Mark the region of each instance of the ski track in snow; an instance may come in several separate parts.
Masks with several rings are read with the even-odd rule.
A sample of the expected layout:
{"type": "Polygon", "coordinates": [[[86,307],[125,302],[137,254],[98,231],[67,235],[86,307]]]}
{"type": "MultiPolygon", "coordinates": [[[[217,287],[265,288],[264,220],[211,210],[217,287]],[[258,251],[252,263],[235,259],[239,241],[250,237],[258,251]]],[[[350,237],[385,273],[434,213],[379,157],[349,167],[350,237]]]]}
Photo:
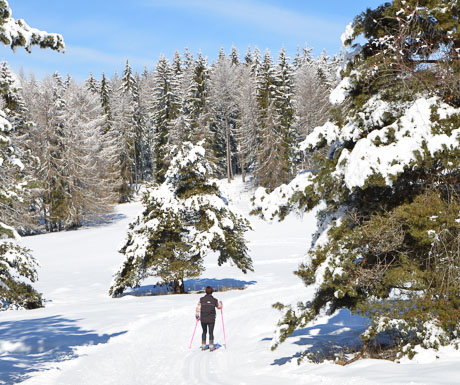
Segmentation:
{"type": "MultiPolygon", "coordinates": [[[[140,203],[120,205],[112,223],[73,231],[24,238],[23,243],[33,251],[41,265],[39,282],[36,286],[48,301],[44,309],[0,313],[0,384],[57,385],[154,384],[240,385],[321,384],[360,385],[383,384],[430,384],[451,385],[460,383],[459,352],[452,350],[438,353],[439,360],[428,355],[419,363],[399,364],[378,360],[362,360],[346,367],[325,363],[319,365],[304,363],[299,366],[296,361],[299,352],[311,345],[315,346],[356,337],[362,325],[359,320],[344,313],[319,321],[311,327],[297,332],[275,351],[270,351],[271,338],[280,313],[271,307],[274,302],[291,303],[308,300],[311,293],[292,272],[296,269],[309,245],[315,222],[313,213],[302,219],[292,216],[282,223],[267,224],[256,218],[251,218],[254,231],[247,235],[256,272],[245,275],[229,264],[218,268],[215,254],[206,258],[207,269],[201,278],[215,280],[230,279],[247,282],[247,289],[215,292],[215,297],[222,300],[227,340],[227,350],[224,346],[220,311],[217,315],[215,330],[215,342],[223,346],[214,352],[200,352],[201,324],[197,328],[192,350],[188,347],[195,323],[194,310],[200,294],[152,296],[135,297],[130,294],[115,300],[107,295],[113,273],[123,259],[116,250],[126,232],[128,224],[141,209],[140,203]]],[[[248,213],[249,193],[244,191],[241,181],[237,180],[229,186],[223,186],[241,211],[248,213]]],[[[155,281],[146,281],[145,286],[152,285],[155,281]]]]}

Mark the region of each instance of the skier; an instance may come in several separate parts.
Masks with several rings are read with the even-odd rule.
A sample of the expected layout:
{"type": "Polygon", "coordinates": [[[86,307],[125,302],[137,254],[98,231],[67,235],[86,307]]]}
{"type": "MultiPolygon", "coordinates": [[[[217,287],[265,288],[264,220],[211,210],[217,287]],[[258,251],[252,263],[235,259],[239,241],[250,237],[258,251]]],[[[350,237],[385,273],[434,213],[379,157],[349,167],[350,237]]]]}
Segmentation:
{"type": "Polygon", "coordinates": [[[207,331],[209,328],[209,347],[210,351],[215,351],[214,342],[214,337],[213,332],[215,324],[216,313],[215,308],[222,309],[222,302],[213,297],[212,294],[213,290],[211,286],[206,286],[206,295],[199,300],[196,309],[196,319],[199,320],[201,319],[201,323],[203,331],[202,336],[202,344],[201,349],[204,350],[206,349],[206,341],[207,331]]]}

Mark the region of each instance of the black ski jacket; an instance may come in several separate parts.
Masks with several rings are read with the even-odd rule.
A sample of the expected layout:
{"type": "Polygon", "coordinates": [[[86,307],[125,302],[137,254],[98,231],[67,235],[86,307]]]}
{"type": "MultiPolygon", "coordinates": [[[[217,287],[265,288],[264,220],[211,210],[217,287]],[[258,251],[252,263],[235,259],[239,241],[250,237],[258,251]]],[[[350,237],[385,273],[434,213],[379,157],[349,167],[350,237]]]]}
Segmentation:
{"type": "Polygon", "coordinates": [[[215,321],[216,315],[216,311],[215,309],[220,306],[219,305],[218,300],[215,298],[210,294],[206,294],[204,297],[200,298],[199,304],[201,309],[200,314],[200,316],[201,322],[206,323],[214,323],[215,321]]]}

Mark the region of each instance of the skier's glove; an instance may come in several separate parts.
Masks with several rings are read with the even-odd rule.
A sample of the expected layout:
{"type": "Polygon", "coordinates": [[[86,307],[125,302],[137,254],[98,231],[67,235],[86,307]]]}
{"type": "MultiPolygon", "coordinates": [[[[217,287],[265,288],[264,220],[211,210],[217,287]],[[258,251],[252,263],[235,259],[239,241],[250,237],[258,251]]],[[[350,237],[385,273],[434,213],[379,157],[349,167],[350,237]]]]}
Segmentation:
{"type": "Polygon", "coordinates": [[[223,308],[223,304],[222,301],[218,301],[218,309],[222,309],[223,308]]]}

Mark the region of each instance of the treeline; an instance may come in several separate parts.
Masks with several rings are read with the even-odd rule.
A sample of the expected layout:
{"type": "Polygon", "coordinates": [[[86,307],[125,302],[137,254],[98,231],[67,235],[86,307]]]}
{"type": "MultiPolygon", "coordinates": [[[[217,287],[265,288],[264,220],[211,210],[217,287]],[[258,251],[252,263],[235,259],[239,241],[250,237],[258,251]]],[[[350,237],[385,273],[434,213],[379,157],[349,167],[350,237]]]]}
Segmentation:
{"type": "Polygon", "coordinates": [[[152,72],[145,69],[142,74],[133,73],[128,61],[121,76],[115,74],[110,80],[103,74],[100,82],[90,76],[86,83],[89,90],[100,95],[107,121],[108,130],[115,132],[120,141],[119,148],[123,148],[120,199],[126,200],[140,180],[153,180],[163,182],[168,163],[167,155],[172,146],[188,141],[195,143],[205,138],[209,160],[216,164],[218,176],[232,179],[234,174],[252,172],[258,184],[271,188],[289,180],[294,174],[299,161],[295,154],[295,147],[313,127],[327,120],[329,110],[328,93],[335,81],[339,58],[330,58],[324,53],[315,59],[308,47],[299,51],[292,63],[282,49],[276,64],[268,51],[262,56],[257,48],[253,51],[248,50],[242,62],[238,52],[233,47],[229,56],[221,49],[216,62],[210,65],[200,52],[195,58],[187,49],[183,55],[176,53],[171,63],[162,55],[152,72]]]}
{"type": "Polygon", "coordinates": [[[143,73],[134,73],[128,61],[121,76],[116,73],[110,78],[103,74],[100,82],[91,75],[83,85],[75,81],[69,75],[64,79],[57,73],[38,82],[33,75],[15,77],[4,62],[0,69],[0,88],[6,119],[14,126],[13,145],[22,160],[13,166],[12,174],[20,173],[20,179],[27,196],[9,201],[10,210],[3,210],[0,219],[25,233],[33,231],[56,231],[76,227],[109,211],[113,203],[129,201],[142,180],[162,183],[170,161],[168,157],[171,147],[187,141],[194,143],[204,139],[208,160],[214,164],[218,176],[232,180],[235,174],[252,174],[254,183],[272,189],[290,180],[300,167],[305,168],[310,159],[301,158],[295,149],[311,130],[328,119],[330,109],[328,95],[335,81],[339,58],[330,58],[324,53],[315,59],[308,48],[299,51],[294,60],[290,60],[282,49],[276,63],[268,51],[262,56],[257,49],[248,51],[243,61],[234,47],[228,56],[222,49],[216,61],[210,65],[200,53],[194,57],[187,49],[183,55],[176,53],[172,62],[161,56],[153,71],[145,69],[143,73]]]}

